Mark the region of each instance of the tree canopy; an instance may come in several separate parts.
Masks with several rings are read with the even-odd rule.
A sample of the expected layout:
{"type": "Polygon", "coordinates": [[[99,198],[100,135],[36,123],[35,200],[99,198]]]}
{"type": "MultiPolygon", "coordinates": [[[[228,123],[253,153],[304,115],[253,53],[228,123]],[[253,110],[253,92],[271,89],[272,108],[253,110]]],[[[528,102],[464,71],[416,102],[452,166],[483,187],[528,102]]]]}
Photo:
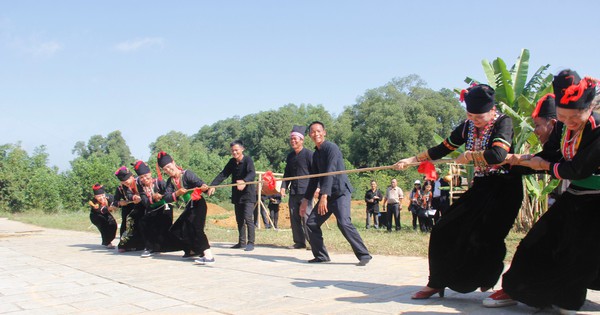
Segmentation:
{"type": "MultiPolygon", "coordinates": [[[[148,163],[155,173],[156,153],[162,150],[168,152],[180,166],[192,170],[206,182],[210,182],[222,169],[230,157],[229,143],[236,139],[242,140],[246,148],[245,153],[253,158],[258,171],[284,172],[286,155],[291,151],[289,144],[289,134],[294,124],[308,126],[313,120],[324,122],[328,133],[326,138],[339,145],[344,155],[347,168],[389,165],[404,157],[413,155],[426,148],[436,144],[435,135],[447,136],[453,128],[465,118],[465,112],[452,91],[446,89],[435,91],[428,88],[423,80],[415,74],[401,78],[395,78],[385,85],[368,90],[339,115],[332,115],[323,105],[301,104],[286,104],[275,110],[263,111],[241,117],[236,116],[200,127],[197,133],[188,135],[175,131],[162,135],[149,145],[151,155],[148,163]]],[[[103,184],[112,193],[119,183],[113,172],[122,165],[129,166],[135,160],[120,131],[116,130],[106,136],[94,135],[86,141],[77,141],[72,151],[76,156],[71,162],[71,169],[61,173],[47,166],[47,155],[44,147],[40,147],[30,156],[17,144],[0,145],[0,210],[23,211],[33,208],[40,208],[49,211],[82,208],[87,199],[92,198],[91,187],[96,182],[103,184]]],[[[394,177],[406,188],[418,175],[414,170],[406,172],[385,171],[365,174],[353,174],[349,177],[356,189],[356,196],[362,196],[371,179],[377,179],[385,185],[394,177]]],[[[220,189],[212,199],[223,201],[229,198],[230,189],[220,189]]],[[[304,144],[311,150],[314,145],[307,135],[304,144]]]]}

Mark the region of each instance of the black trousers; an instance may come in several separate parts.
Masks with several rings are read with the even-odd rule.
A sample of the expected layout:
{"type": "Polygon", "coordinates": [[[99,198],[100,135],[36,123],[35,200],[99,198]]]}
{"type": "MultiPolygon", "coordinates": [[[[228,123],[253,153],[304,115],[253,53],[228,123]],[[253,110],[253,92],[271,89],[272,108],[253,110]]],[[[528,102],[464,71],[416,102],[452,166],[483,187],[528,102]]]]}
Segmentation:
{"type": "Polygon", "coordinates": [[[393,216],[395,224],[396,230],[400,230],[401,229],[400,216],[400,208],[398,203],[394,204],[389,204],[388,202],[387,209],[387,230],[390,231],[392,230],[392,216],[393,216]]]}
{"type": "MultiPolygon", "coordinates": [[[[289,203],[288,203],[290,215],[290,221],[292,232],[293,240],[294,244],[298,246],[305,247],[308,235],[308,231],[305,224],[305,219],[300,216],[300,212],[299,210],[303,195],[298,194],[294,194],[289,196],[289,203]]],[[[308,208],[312,207],[312,200],[309,200],[308,208]]]]}
{"type": "Polygon", "coordinates": [[[239,244],[244,245],[248,243],[253,244],[255,243],[255,236],[254,211],[254,203],[236,203],[234,206],[239,236],[239,244]]]}
{"type": "Polygon", "coordinates": [[[358,259],[371,257],[362,239],[355,226],[352,224],[350,214],[351,198],[350,194],[339,196],[335,198],[329,197],[327,201],[328,211],[325,215],[319,215],[318,210],[319,203],[318,201],[308,218],[307,223],[307,228],[309,232],[309,239],[314,257],[324,260],[330,260],[326,247],[325,248],[321,227],[323,223],[333,214],[336,218],[338,227],[351,246],[354,253],[358,259]]]}
{"type": "Polygon", "coordinates": [[[279,204],[275,205],[270,205],[268,206],[271,219],[273,223],[273,226],[276,230],[278,227],[278,222],[279,208],[279,204]]]}

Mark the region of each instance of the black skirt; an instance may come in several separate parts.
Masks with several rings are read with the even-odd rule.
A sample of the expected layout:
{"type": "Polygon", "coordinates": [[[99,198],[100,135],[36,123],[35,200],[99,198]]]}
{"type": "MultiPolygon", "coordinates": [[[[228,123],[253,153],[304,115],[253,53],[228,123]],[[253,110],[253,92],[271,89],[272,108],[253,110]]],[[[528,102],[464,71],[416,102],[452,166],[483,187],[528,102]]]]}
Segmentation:
{"type": "Polygon", "coordinates": [[[588,288],[599,290],[600,283],[598,279],[600,264],[600,230],[597,225],[600,220],[600,194],[582,195],[576,195],[567,191],[562,195],[558,199],[553,205],[539,220],[520,243],[514,257],[510,268],[503,277],[503,290],[514,299],[535,307],[545,307],[553,305],[572,310],[578,310],[584,304],[588,288]]]}
{"type": "Polygon", "coordinates": [[[523,193],[522,180],[520,176],[510,175],[491,175],[483,177],[475,177],[473,186],[461,196],[461,198],[451,205],[433,228],[431,232],[429,247],[429,260],[430,274],[428,286],[432,288],[441,288],[448,287],[455,291],[463,293],[471,292],[480,287],[492,287],[498,280],[504,268],[503,260],[506,253],[504,239],[512,227],[522,203],[523,193]]]}
{"type": "Polygon", "coordinates": [[[169,230],[172,224],[173,215],[172,210],[166,210],[164,205],[157,209],[146,210],[146,213],[141,220],[141,226],[146,245],[146,249],[156,252],[163,252],[178,251],[183,249],[181,242],[169,230]]]}
{"type": "Polygon", "coordinates": [[[90,211],[90,221],[97,227],[101,234],[102,240],[102,245],[106,246],[110,244],[114,240],[116,236],[117,224],[114,218],[111,213],[102,213],[95,211],[90,211]]]}
{"type": "Polygon", "coordinates": [[[204,230],[207,213],[207,205],[205,199],[203,198],[196,201],[191,201],[187,204],[185,209],[170,229],[170,232],[177,237],[180,241],[186,254],[188,254],[192,251],[198,254],[202,254],[205,250],[210,248],[209,242],[204,230]]]}
{"type": "Polygon", "coordinates": [[[122,220],[120,241],[117,248],[129,251],[134,250],[143,250],[145,245],[144,237],[143,237],[141,225],[141,221],[144,214],[144,208],[140,205],[135,205],[132,210],[127,213],[123,213],[123,218],[122,220]]]}

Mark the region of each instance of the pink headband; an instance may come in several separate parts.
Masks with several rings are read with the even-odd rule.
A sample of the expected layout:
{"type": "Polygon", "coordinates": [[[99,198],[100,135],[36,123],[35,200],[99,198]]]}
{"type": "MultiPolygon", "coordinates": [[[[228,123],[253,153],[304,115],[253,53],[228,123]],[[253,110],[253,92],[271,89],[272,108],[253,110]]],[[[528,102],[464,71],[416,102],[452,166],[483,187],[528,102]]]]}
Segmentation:
{"type": "Polygon", "coordinates": [[[296,131],[292,132],[291,131],[290,137],[295,136],[300,137],[298,138],[304,139],[304,135],[298,132],[294,132],[296,131]]]}

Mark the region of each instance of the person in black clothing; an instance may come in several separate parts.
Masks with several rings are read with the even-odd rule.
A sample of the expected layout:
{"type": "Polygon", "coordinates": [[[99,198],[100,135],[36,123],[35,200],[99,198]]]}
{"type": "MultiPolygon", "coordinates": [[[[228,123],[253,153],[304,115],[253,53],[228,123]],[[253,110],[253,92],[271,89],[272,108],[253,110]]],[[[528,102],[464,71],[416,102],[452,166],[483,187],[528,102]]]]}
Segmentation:
{"type": "Polygon", "coordinates": [[[377,187],[377,182],[374,180],[370,181],[371,189],[366,191],[364,199],[366,203],[366,229],[370,228],[370,217],[373,217],[374,228],[378,229],[379,225],[379,203],[383,198],[381,191],[377,187]]]}
{"type": "MultiPolygon", "coordinates": [[[[336,218],[338,227],[346,239],[350,244],[355,255],[359,260],[358,265],[365,266],[372,258],[355,226],[352,224],[350,215],[352,187],[346,174],[335,175],[311,178],[300,208],[301,215],[305,215],[309,199],[312,199],[318,185],[320,186],[320,192],[318,200],[306,223],[310,236],[310,244],[314,258],[308,263],[317,263],[331,261],[323,240],[321,226],[333,213],[336,218]]],[[[310,137],[316,145],[316,150],[313,156],[313,169],[311,173],[315,174],[345,170],[344,161],[339,147],[333,143],[325,140],[326,132],[324,123],[316,121],[309,126],[310,137]]]]}
{"type": "Polygon", "coordinates": [[[410,199],[410,204],[408,208],[412,215],[412,222],[413,230],[417,230],[417,226],[423,226],[423,223],[420,216],[419,218],[419,213],[421,209],[421,193],[422,195],[421,181],[417,179],[414,183],[414,187],[411,192],[409,197],[410,199]]]}
{"type": "Polygon", "coordinates": [[[259,217],[258,208],[260,208],[260,218],[262,218],[262,220],[263,224],[266,229],[270,229],[272,227],[267,216],[267,213],[265,207],[269,207],[268,206],[269,198],[269,196],[265,194],[261,194],[261,198],[262,204],[254,208],[254,221],[255,227],[259,227],[258,223],[259,217]],[[265,206],[264,208],[263,206],[264,204],[265,206]]]}
{"type": "MultiPolygon", "coordinates": [[[[213,180],[210,185],[211,186],[220,184],[224,180],[231,175],[232,184],[239,184],[232,187],[232,193],[231,200],[235,208],[235,212],[239,235],[238,243],[232,246],[232,248],[241,248],[245,246],[245,251],[253,251],[255,242],[255,226],[253,216],[253,209],[257,201],[257,196],[256,185],[246,185],[243,183],[254,181],[256,174],[253,161],[250,157],[243,154],[245,148],[241,140],[234,140],[230,145],[232,157],[222,170],[213,180]]],[[[215,189],[211,187],[208,191],[209,196],[213,194],[215,189]]]]}
{"type": "Polygon", "coordinates": [[[531,306],[539,308],[554,306],[558,308],[561,314],[574,314],[585,304],[587,289],[600,290],[600,230],[597,225],[600,220],[600,212],[598,208],[600,201],[600,115],[594,111],[593,101],[599,80],[588,77],[580,78],[576,71],[564,70],[554,77],[553,84],[556,115],[558,120],[541,152],[531,155],[515,155],[510,161],[518,167],[527,167],[532,172],[546,172],[558,179],[567,179],[571,180],[567,189],[542,216],[521,241],[513,257],[510,268],[503,276],[501,289],[484,301],[485,306],[493,307],[511,305],[519,301],[531,306]]]}
{"type": "MultiPolygon", "coordinates": [[[[309,179],[300,179],[289,181],[283,181],[281,187],[280,192],[283,199],[286,195],[286,190],[289,190],[289,203],[290,221],[293,237],[293,243],[292,248],[299,249],[306,248],[306,241],[308,237],[308,232],[305,225],[306,217],[300,215],[300,205],[308,186],[309,179]]],[[[304,136],[306,129],[304,126],[294,126],[290,135],[290,145],[294,151],[289,153],[286,159],[286,165],[284,173],[284,178],[311,174],[312,164],[313,152],[304,147],[304,136]]],[[[307,208],[312,210],[312,197],[307,208]]]]}
{"type": "Polygon", "coordinates": [[[150,257],[159,252],[177,251],[182,249],[182,244],[169,230],[172,224],[173,212],[170,204],[166,202],[163,198],[166,192],[166,184],[163,180],[153,178],[149,168],[145,162],[138,160],[134,165],[134,170],[138,175],[137,182],[137,186],[141,199],[141,203],[144,207],[145,213],[141,221],[142,231],[145,241],[145,249],[141,256],[143,258],[150,257]]]}
{"type": "Polygon", "coordinates": [[[420,228],[422,232],[430,232],[433,226],[433,216],[430,216],[429,212],[432,208],[433,195],[432,190],[432,181],[425,181],[424,183],[423,189],[421,193],[421,198],[420,200],[421,208],[418,214],[420,223],[420,228]]]}
{"type": "Polygon", "coordinates": [[[438,159],[452,152],[465,143],[465,151],[455,160],[460,164],[474,163],[474,176],[473,185],[456,201],[450,207],[431,231],[429,247],[429,280],[428,285],[411,297],[414,299],[426,299],[435,294],[443,296],[445,287],[461,293],[471,292],[479,288],[483,291],[489,290],[497,281],[504,268],[503,261],[506,253],[505,238],[512,227],[521,206],[523,191],[521,175],[509,173],[509,166],[502,166],[508,154],[512,152],[513,126],[511,118],[498,112],[495,106],[494,91],[490,86],[482,84],[472,86],[461,93],[467,107],[467,119],[453,130],[449,137],[439,144],[413,157],[402,159],[395,164],[398,170],[406,169],[413,163],[438,159]]]}
{"type": "Polygon", "coordinates": [[[166,190],[163,199],[168,203],[173,203],[179,200],[185,201],[185,209],[171,227],[170,232],[178,238],[181,242],[184,252],[183,258],[198,258],[195,262],[203,265],[214,264],[215,260],[210,248],[209,242],[204,230],[206,222],[207,210],[207,205],[205,199],[201,197],[201,191],[208,191],[208,186],[193,171],[184,169],[178,166],[169,154],[161,151],[157,154],[157,161],[158,165],[169,177],[166,184],[166,190]],[[194,189],[199,189],[199,190],[193,198],[194,189]]]}
{"type": "Polygon", "coordinates": [[[121,183],[116,189],[114,197],[114,207],[121,207],[122,220],[120,230],[120,241],[118,245],[119,252],[142,250],[145,244],[140,226],[140,221],[144,214],[144,209],[137,189],[136,180],[129,169],[123,166],[114,173],[121,183]]]}
{"type": "Polygon", "coordinates": [[[114,200],[113,196],[105,193],[104,187],[99,184],[96,184],[92,187],[95,198],[89,201],[90,207],[90,221],[97,227],[101,234],[102,240],[102,245],[109,249],[114,249],[112,242],[116,236],[117,224],[114,218],[110,212],[113,210],[112,204],[114,200]]]}
{"type": "Polygon", "coordinates": [[[278,192],[277,194],[271,195],[268,197],[269,201],[268,205],[271,221],[272,219],[274,229],[278,229],[278,219],[279,209],[281,201],[281,196],[278,192]]]}
{"type": "Polygon", "coordinates": [[[431,204],[436,210],[434,218],[434,224],[437,224],[446,211],[450,205],[450,183],[452,180],[452,175],[447,175],[437,181],[439,185],[440,195],[437,200],[435,196],[433,201],[436,201],[436,205],[431,204]]]}

